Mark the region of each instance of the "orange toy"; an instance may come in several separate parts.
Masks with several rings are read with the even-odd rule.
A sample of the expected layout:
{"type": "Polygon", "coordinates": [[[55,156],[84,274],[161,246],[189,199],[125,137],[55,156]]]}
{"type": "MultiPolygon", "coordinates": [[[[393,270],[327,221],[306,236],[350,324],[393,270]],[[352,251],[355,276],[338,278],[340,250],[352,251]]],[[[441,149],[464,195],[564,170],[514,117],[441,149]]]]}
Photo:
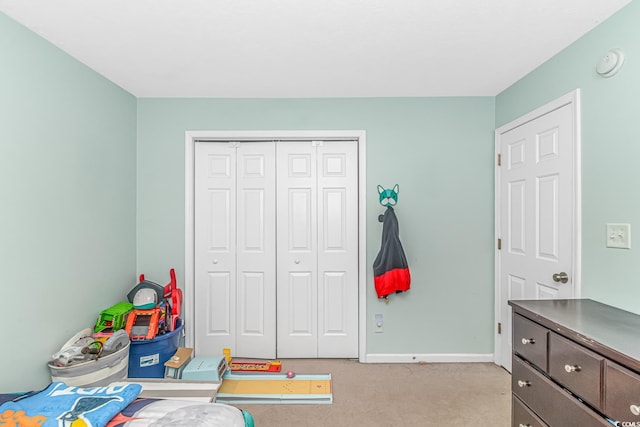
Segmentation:
{"type": "Polygon", "coordinates": [[[152,340],[157,334],[161,311],[158,307],[153,309],[145,310],[135,310],[131,311],[128,317],[125,329],[131,340],[152,340]]]}

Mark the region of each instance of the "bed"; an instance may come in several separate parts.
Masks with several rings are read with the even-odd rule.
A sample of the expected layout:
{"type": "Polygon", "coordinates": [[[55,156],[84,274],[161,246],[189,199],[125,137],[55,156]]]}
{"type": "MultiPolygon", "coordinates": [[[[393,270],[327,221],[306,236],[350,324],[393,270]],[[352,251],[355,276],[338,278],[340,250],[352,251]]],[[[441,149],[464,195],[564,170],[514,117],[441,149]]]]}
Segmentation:
{"type": "Polygon", "coordinates": [[[138,398],[143,387],[134,383],[114,383],[104,387],[79,388],[67,385],[61,382],[53,382],[44,390],[22,394],[0,395],[0,426],[7,427],[142,427],[150,426],[159,427],[171,426],[180,427],[254,427],[253,417],[247,412],[229,405],[181,400],[146,398],[138,398]]]}

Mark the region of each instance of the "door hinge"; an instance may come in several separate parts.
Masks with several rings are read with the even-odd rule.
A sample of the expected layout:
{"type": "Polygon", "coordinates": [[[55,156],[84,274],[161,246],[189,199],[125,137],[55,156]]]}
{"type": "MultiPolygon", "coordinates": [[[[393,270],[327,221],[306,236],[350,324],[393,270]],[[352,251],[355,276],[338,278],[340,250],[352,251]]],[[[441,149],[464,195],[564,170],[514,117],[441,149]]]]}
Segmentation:
{"type": "Polygon", "coordinates": [[[498,154],[497,161],[497,165],[500,166],[501,166],[501,154],[498,154]]]}
{"type": "Polygon", "coordinates": [[[502,327],[501,322],[498,322],[498,334],[501,334],[502,327]]]}
{"type": "Polygon", "coordinates": [[[501,243],[501,238],[498,238],[497,243],[497,249],[500,250],[501,250],[502,242],[501,243]]]}

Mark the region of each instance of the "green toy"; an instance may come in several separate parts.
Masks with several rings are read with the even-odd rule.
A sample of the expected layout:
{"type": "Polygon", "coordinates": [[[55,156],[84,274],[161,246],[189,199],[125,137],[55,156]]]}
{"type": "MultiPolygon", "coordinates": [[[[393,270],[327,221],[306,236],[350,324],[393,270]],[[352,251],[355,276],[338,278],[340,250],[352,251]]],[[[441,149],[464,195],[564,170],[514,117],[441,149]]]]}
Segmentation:
{"type": "Polygon", "coordinates": [[[94,333],[111,333],[124,328],[126,325],[127,316],[133,310],[133,304],[128,302],[119,302],[111,307],[102,311],[101,311],[94,328],[94,333]]]}

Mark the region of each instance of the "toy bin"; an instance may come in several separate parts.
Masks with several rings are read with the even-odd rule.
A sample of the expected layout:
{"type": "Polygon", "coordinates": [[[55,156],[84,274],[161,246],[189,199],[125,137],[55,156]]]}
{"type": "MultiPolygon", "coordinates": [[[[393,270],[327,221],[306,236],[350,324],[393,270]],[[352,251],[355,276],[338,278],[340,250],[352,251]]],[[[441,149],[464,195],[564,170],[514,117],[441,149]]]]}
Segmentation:
{"type": "Polygon", "coordinates": [[[122,380],[126,378],[128,365],[130,344],[128,342],[127,345],[114,353],[101,357],[96,360],[90,360],[68,366],[56,366],[50,363],[48,365],[50,372],[52,382],[60,381],[70,386],[83,387],[91,387],[104,386],[116,381],[122,380]]]}
{"type": "Polygon", "coordinates": [[[172,331],[156,337],[150,340],[135,340],[131,341],[131,348],[129,353],[128,378],[164,378],[165,370],[164,363],[170,359],[175,353],[179,346],[182,330],[182,323],[181,319],[177,319],[176,328],[172,331]]]}

